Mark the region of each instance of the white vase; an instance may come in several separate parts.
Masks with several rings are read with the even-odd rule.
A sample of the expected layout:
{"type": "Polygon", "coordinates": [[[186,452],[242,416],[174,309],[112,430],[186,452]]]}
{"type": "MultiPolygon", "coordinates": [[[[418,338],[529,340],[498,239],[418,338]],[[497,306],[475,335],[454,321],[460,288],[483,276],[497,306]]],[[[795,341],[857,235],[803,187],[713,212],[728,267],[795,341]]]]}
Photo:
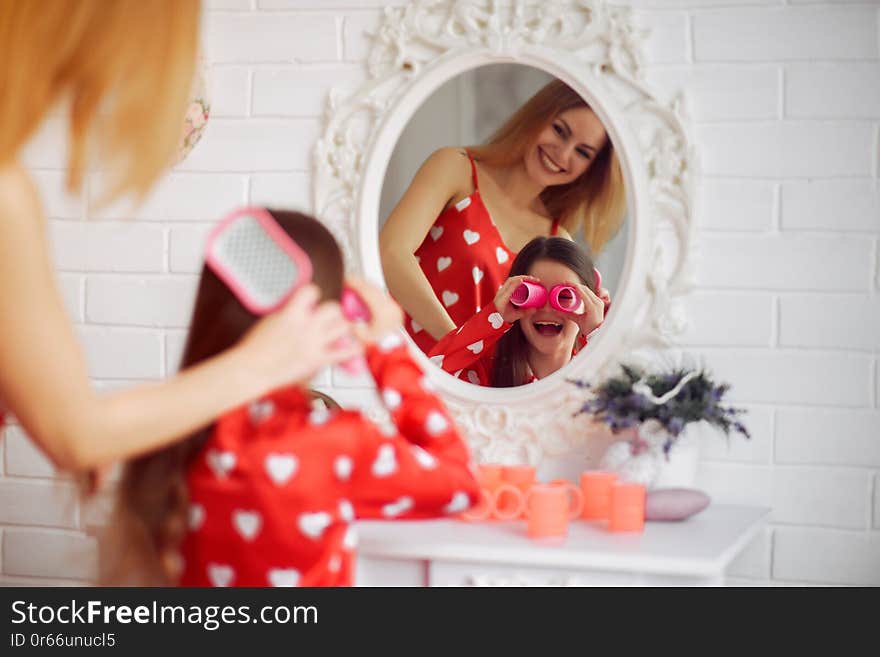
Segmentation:
{"type": "Polygon", "coordinates": [[[659,471],[650,488],[654,489],[669,488],[694,488],[696,479],[699,460],[699,441],[694,431],[686,427],[675,441],[668,453],[668,458],[660,453],[659,471]]]}
{"type": "Polygon", "coordinates": [[[648,490],[666,488],[694,488],[699,458],[699,440],[693,431],[686,428],[674,442],[668,454],[664,454],[662,447],[668,438],[668,434],[657,421],[650,421],[639,427],[638,436],[649,446],[634,455],[631,450],[632,441],[636,436],[636,430],[632,429],[625,433],[625,438],[609,446],[600,462],[600,469],[617,472],[621,481],[644,484],[648,490]]]}

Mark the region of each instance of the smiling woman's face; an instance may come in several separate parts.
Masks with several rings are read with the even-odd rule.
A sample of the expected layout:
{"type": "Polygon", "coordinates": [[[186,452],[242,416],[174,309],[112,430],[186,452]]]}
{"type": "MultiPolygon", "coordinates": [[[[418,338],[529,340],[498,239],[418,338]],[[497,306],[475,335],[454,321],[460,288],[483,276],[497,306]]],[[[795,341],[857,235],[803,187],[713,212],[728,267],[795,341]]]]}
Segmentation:
{"type": "Polygon", "coordinates": [[[524,156],[524,163],[529,176],[544,187],[566,184],[575,180],[587,170],[607,141],[607,134],[601,122],[591,109],[584,107],[567,110],[561,113],[541,131],[524,156]]]}
{"type": "MultiPolygon", "coordinates": [[[[578,326],[571,318],[570,314],[555,309],[550,305],[549,300],[530,317],[520,320],[521,329],[532,348],[545,355],[557,354],[561,352],[571,353],[578,333],[578,326]]],[[[577,274],[566,266],[554,260],[543,259],[535,261],[528,273],[539,280],[548,291],[557,285],[578,285],[582,283],[577,274]]]]}

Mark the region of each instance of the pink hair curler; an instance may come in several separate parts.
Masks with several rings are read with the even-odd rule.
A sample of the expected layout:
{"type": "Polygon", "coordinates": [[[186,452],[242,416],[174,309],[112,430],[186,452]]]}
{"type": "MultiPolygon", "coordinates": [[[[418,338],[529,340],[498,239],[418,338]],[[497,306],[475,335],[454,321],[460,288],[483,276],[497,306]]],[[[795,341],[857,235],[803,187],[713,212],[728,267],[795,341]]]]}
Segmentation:
{"type": "Polygon", "coordinates": [[[524,308],[541,307],[546,303],[547,295],[547,290],[541,285],[531,281],[525,280],[513,292],[509,300],[511,304],[518,308],[524,308]]]}
{"type": "Polygon", "coordinates": [[[594,267],[595,281],[595,287],[597,291],[601,288],[602,281],[602,277],[601,274],[598,269],[594,267]]]}
{"type": "Polygon", "coordinates": [[[278,224],[266,209],[254,207],[246,207],[234,211],[222,220],[209,234],[206,245],[205,262],[229,288],[248,311],[258,316],[269,314],[282,306],[297,288],[310,282],[312,278],[312,265],[308,256],[278,224]]]}
{"type": "Polygon", "coordinates": [[[577,313],[583,304],[582,300],[574,287],[566,285],[556,285],[550,292],[550,305],[558,311],[570,313],[577,313]]]}

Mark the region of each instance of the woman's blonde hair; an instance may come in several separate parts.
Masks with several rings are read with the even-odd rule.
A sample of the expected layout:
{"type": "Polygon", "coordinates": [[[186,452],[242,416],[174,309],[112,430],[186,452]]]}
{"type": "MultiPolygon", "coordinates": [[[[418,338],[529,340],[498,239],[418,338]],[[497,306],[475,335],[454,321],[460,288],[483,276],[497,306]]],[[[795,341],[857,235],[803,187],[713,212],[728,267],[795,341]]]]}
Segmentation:
{"type": "Polygon", "coordinates": [[[200,12],[199,0],[59,0],[49,3],[39,0],[1,0],[0,11],[0,164],[12,161],[37,130],[49,110],[60,101],[69,102],[67,186],[72,193],[80,189],[94,147],[103,165],[113,171],[107,199],[131,191],[143,197],[163,169],[170,165],[183,129],[185,112],[195,70],[200,12]]]}
{"type": "MultiPolygon", "coordinates": [[[[541,193],[541,199],[550,215],[559,220],[564,228],[573,235],[583,226],[585,239],[595,257],[617,232],[621,225],[626,206],[625,189],[621,167],[610,139],[606,143],[583,175],[569,184],[548,187],[541,193]]],[[[573,108],[589,108],[588,103],[575,91],[561,80],[554,80],[543,87],[510,117],[490,138],[485,145],[468,148],[480,161],[499,166],[507,166],[517,163],[524,157],[526,148],[532,144],[542,130],[560,114],[573,108]]]]}

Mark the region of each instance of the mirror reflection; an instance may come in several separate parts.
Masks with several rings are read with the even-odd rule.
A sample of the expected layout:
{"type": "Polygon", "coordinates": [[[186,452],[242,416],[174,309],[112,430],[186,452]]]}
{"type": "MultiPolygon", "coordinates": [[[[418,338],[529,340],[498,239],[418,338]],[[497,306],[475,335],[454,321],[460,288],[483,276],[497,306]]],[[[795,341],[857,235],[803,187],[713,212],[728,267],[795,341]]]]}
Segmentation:
{"type": "Polygon", "coordinates": [[[625,192],[622,172],[613,146],[601,121],[584,99],[563,82],[536,68],[515,64],[484,66],[461,74],[434,92],[411,118],[398,141],[385,175],[380,210],[380,251],[388,289],[405,311],[405,330],[435,364],[460,379],[477,385],[504,387],[524,385],[554,373],[589,346],[590,335],[599,330],[614,297],[626,247],[625,192]]]}

